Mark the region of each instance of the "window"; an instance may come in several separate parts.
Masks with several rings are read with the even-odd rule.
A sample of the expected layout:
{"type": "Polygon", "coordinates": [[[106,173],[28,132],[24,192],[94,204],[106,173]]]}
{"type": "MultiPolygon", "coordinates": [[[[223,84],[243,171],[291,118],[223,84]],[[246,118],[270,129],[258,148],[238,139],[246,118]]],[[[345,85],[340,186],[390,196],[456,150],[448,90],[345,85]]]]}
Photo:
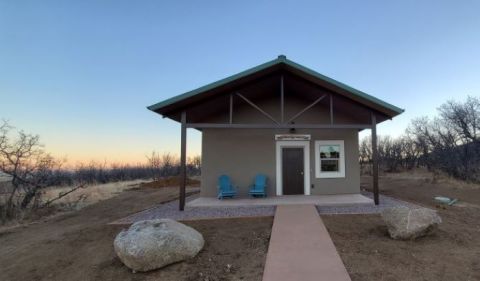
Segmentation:
{"type": "Polygon", "coordinates": [[[344,140],[332,140],[328,141],[315,141],[315,150],[316,178],[336,178],[345,177],[345,165],[344,144],[344,140]]]}

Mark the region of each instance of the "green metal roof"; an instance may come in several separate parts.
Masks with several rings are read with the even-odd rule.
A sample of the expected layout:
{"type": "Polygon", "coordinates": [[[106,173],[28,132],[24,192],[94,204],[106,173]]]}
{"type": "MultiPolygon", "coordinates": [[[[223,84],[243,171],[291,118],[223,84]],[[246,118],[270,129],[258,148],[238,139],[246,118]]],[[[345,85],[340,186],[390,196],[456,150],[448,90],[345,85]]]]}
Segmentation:
{"type": "Polygon", "coordinates": [[[404,112],[404,110],[391,104],[377,98],[338,81],[326,76],[306,67],[287,59],[285,55],[280,55],[277,59],[264,63],[236,74],[196,89],[173,97],[147,107],[150,110],[155,112],[165,107],[192,97],[216,88],[227,84],[238,79],[243,78],[269,68],[280,64],[284,64],[307,74],[315,78],[322,80],[348,92],[353,95],[395,112],[397,114],[404,112]]]}

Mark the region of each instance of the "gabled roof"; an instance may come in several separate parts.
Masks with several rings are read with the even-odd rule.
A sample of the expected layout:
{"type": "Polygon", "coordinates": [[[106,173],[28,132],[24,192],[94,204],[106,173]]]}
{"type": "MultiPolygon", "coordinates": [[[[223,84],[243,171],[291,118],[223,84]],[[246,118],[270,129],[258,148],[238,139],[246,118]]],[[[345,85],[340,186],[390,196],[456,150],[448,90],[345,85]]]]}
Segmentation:
{"type": "Polygon", "coordinates": [[[284,69],[302,77],[321,86],[326,87],[333,91],[374,109],[382,113],[391,118],[404,112],[404,110],[391,104],[324,75],[297,63],[287,59],[285,55],[280,55],[277,59],[264,63],[236,74],[196,89],[173,97],[147,107],[150,110],[160,114],[165,115],[178,109],[187,106],[191,102],[197,101],[209,97],[208,93],[254,76],[275,71],[279,69],[284,69]]]}

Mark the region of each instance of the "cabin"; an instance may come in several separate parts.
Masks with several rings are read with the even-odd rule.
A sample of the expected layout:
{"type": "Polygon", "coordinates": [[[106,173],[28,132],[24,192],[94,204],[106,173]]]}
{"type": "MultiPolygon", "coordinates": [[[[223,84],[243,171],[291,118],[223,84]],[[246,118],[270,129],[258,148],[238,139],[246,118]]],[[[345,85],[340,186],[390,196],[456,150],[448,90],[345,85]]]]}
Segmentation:
{"type": "Polygon", "coordinates": [[[152,105],[147,109],[180,123],[181,143],[181,158],[180,211],[185,207],[185,193],[187,128],[198,129],[202,135],[202,165],[200,197],[217,197],[218,177],[227,174],[238,188],[238,197],[246,197],[255,175],[262,174],[267,176],[267,196],[349,194],[360,194],[359,132],[368,128],[372,132],[374,200],[378,205],[378,174],[376,125],[404,112],[400,108],[351,87],[292,61],[281,55],[275,59],[221,80],[152,105]]]}

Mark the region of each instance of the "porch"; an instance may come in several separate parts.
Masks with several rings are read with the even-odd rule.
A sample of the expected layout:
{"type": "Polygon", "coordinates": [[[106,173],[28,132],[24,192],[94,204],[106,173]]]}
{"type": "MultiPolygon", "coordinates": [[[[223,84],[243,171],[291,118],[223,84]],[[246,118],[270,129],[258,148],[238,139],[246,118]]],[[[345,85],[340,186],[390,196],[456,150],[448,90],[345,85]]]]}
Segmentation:
{"type": "MultiPolygon", "coordinates": [[[[109,224],[115,224],[128,225],[142,220],[159,219],[167,218],[182,221],[228,218],[251,217],[274,216],[277,207],[274,205],[267,206],[263,205],[253,205],[229,206],[221,206],[215,207],[217,203],[230,204],[240,204],[235,202],[239,200],[247,200],[251,203],[263,201],[259,203],[272,202],[274,198],[259,199],[254,199],[242,198],[222,201],[212,198],[215,202],[207,207],[193,207],[189,203],[199,199],[205,199],[195,194],[186,197],[186,209],[181,211],[178,207],[179,200],[174,200],[167,203],[160,204],[145,210],[120,219],[109,224]]],[[[419,206],[411,203],[380,195],[380,204],[375,206],[372,202],[374,197],[372,193],[368,192],[362,192],[361,200],[370,199],[370,203],[366,204],[355,204],[349,201],[349,205],[338,206],[330,205],[335,203],[329,200],[327,206],[316,205],[319,215],[347,214],[375,214],[380,212],[385,209],[398,207],[419,208],[419,206]]],[[[303,197],[300,195],[290,195],[285,197],[303,197]]],[[[187,188],[187,195],[192,191],[191,188],[187,188]]],[[[319,196],[320,197],[333,197],[334,195],[319,196]]],[[[308,196],[312,199],[318,196],[308,196]]],[[[301,203],[308,204],[306,200],[301,203]]],[[[196,202],[203,202],[201,200],[196,202]]]]}
{"type": "Polygon", "coordinates": [[[238,207],[261,206],[293,205],[314,205],[322,207],[349,206],[370,205],[374,204],[373,200],[361,194],[336,194],[334,195],[293,195],[273,196],[265,198],[251,198],[243,197],[231,199],[224,199],[220,200],[212,197],[200,197],[192,200],[186,203],[187,208],[190,207],[238,207]]]}

